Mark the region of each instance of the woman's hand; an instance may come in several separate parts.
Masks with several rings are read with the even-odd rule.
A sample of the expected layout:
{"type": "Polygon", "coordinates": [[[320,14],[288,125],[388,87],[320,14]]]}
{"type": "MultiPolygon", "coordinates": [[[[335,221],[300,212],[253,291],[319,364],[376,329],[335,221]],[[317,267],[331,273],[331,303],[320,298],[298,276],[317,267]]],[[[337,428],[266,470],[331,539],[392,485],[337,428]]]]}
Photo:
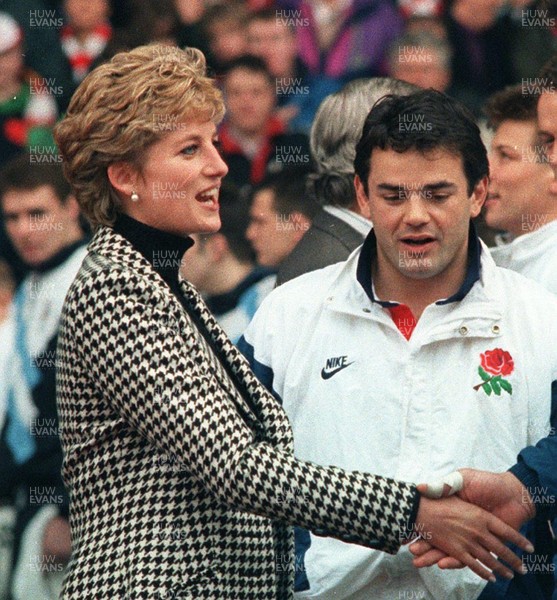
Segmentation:
{"type": "MultiPolygon", "coordinates": [[[[522,524],[535,516],[535,508],[532,502],[528,491],[516,477],[509,472],[501,473],[493,473],[468,469],[458,470],[463,478],[464,485],[462,490],[457,493],[461,499],[479,506],[490,512],[513,528],[518,530],[522,524]]],[[[409,549],[416,557],[413,562],[416,567],[420,568],[438,564],[439,568],[450,569],[461,568],[465,566],[464,562],[444,551],[436,544],[432,544],[423,539],[411,545],[409,549]]],[[[428,495],[430,490],[427,484],[420,484],[417,489],[423,494],[428,495]]],[[[518,572],[518,560],[508,561],[518,572]]],[[[444,495],[450,492],[446,488],[444,495]]],[[[523,548],[529,550],[520,544],[516,544],[523,548]]]]}
{"type": "Polygon", "coordinates": [[[500,560],[506,561],[516,572],[524,573],[521,559],[505,546],[505,542],[511,542],[528,552],[534,551],[530,542],[511,527],[493,515],[475,505],[453,496],[435,501],[422,496],[416,522],[416,529],[427,541],[420,541],[409,548],[414,552],[416,544],[430,543],[437,560],[431,562],[431,555],[414,559],[415,566],[429,566],[446,556],[455,559],[463,566],[467,566],[480,577],[490,581],[495,581],[495,577],[488,569],[504,577],[512,578],[512,571],[502,564],[500,560]],[[416,564],[421,559],[428,564],[416,564]]]}

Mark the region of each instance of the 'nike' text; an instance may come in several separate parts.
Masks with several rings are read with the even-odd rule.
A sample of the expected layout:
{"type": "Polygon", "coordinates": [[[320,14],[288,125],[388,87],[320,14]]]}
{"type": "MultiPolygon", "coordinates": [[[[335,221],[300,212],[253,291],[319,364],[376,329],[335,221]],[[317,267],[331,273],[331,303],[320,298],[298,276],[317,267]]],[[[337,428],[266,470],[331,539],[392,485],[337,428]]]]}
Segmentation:
{"type": "Polygon", "coordinates": [[[326,360],[326,365],[321,371],[321,377],[325,380],[330,378],[340,371],[347,367],[351,365],[354,361],[347,363],[347,356],[340,356],[338,357],[333,357],[326,360]]]}

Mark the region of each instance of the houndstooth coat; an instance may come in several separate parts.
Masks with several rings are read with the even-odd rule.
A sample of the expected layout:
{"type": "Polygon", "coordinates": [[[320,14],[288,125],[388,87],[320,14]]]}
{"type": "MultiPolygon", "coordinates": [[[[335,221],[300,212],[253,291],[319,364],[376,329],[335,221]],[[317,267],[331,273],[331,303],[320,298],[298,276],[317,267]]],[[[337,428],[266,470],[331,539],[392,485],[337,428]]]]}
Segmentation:
{"type": "Polygon", "coordinates": [[[66,298],[59,344],[58,398],[64,456],[63,476],[71,496],[71,521],[73,553],[62,597],[68,600],[164,599],[279,600],[292,598],[294,570],[292,524],[349,541],[395,553],[416,505],[415,486],[378,477],[294,460],[290,423],[276,399],[255,379],[246,362],[214,320],[193,286],[181,280],[180,289],[210,336],[202,337],[192,318],[153,267],[126,239],[108,227],[100,227],[90,244],[88,254],[66,298]]]}

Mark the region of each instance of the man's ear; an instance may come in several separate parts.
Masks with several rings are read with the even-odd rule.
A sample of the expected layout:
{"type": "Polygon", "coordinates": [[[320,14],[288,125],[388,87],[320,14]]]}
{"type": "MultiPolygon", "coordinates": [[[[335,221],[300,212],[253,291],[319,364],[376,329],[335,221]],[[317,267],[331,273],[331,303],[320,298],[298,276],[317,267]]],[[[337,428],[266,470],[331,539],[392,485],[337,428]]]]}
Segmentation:
{"type": "Polygon", "coordinates": [[[486,199],[487,195],[489,180],[488,176],[484,176],[475,186],[471,195],[472,201],[470,209],[470,214],[471,218],[477,217],[480,213],[482,207],[486,199]]]}
{"type": "Polygon", "coordinates": [[[115,190],[122,196],[126,198],[130,197],[132,192],[137,191],[136,188],[138,177],[137,169],[127,162],[121,161],[110,164],[107,169],[107,175],[110,183],[115,190]]]}
{"type": "Polygon", "coordinates": [[[356,194],[356,199],[358,208],[361,215],[370,220],[371,220],[369,201],[368,195],[366,193],[362,182],[358,175],[355,175],[354,179],[354,183],[356,194]]]}
{"type": "Polygon", "coordinates": [[[69,194],[66,199],[65,204],[65,208],[68,212],[73,220],[78,221],[80,213],[80,209],[77,200],[73,194],[69,194]]]}

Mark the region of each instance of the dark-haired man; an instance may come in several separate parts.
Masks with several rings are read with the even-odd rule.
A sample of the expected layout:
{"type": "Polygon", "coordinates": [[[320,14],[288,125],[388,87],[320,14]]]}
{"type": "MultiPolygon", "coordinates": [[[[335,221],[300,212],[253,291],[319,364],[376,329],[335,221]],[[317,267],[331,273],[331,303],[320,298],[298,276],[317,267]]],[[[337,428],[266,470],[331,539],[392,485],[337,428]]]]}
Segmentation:
{"type": "Polygon", "coordinates": [[[7,323],[2,325],[1,343],[5,349],[6,362],[0,365],[0,488],[3,503],[13,504],[17,513],[14,549],[13,589],[29,597],[50,599],[59,596],[55,592],[70,552],[69,527],[67,519],[67,502],[60,474],[62,455],[59,439],[55,392],[56,339],[61,311],[65,295],[85,255],[85,239],[79,220],[79,211],[59,164],[31,162],[27,154],[6,164],[0,175],[0,204],[7,233],[16,251],[30,270],[15,292],[7,323]]]}
{"type": "MultiPolygon", "coordinates": [[[[442,476],[452,469],[467,466],[501,472],[515,462],[518,451],[544,437],[551,422],[551,385],[557,378],[557,349],[542,342],[557,337],[557,298],[517,274],[497,267],[470,222],[480,211],[488,189],[488,156],[472,117],[457,102],[431,89],[406,96],[386,96],[369,112],[356,150],[355,183],[358,202],[368,209],[374,226],[361,248],[343,263],[304,275],[276,289],[264,302],[240,343],[255,369],[281,399],[293,425],[296,453],[300,458],[356,470],[372,470],[418,483],[442,476]]],[[[393,558],[299,531],[297,565],[305,565],[305,572],[298,572],[298,597],[390,600],[410,593],[419,598],[539,598],[544,585],[552,586],[551,576],[530,568],[527,575],[509,580],[498,579],[487,584],[470,571],[415,570],[407,546],[393,558]]],[[[552,560],[549,531],[540,511],[528,534],[537,544],[533,564],[552,560]]],[[[523,481],[510,474],[524,494],[518,526],[535,515],[538,504],[523,481]]]]}
{"type": "Polygon", "coordinates": [[[557,191],[553,185],[554,176],[543,149],[538,140],[536,114],[537,96],[525,93],[522,84],[495,93],[488,101],[485,112],[495,133],[491,144],[489,193],[485,205],[485,221],[491,228],[506,232],[496,237],[497,246],[490,250],[498,266],[509,268],[537,281],[552,292],[557,294],[557,191]]]}
{"type": "Polygon", "coordinates": [[[254,56],[243,56],[231,62],[223,78],[223,87],[227,112],[225,121],[220,129],[220,138],[223,156],[229,168],[228,179],[242,189],[247,190],[260,183],[269,174],[276,173],[286,168],[309,161],[309,146],[307,136],[300,133],[288,133],[284,124],[274,114],[276,105],[275,82],[262,59],[254,56]]]}
{"type": "Polygon", "coordinates": [[[268,178],[255,190],[249,211],[250,221],[245,235],[250,242],[255,252],[258,264],[277,270],[310,228],[313,218],[319,209],[318,205],[306,192],[305,179],[308,173],[306,167],[288,170],[268,178]]]}

